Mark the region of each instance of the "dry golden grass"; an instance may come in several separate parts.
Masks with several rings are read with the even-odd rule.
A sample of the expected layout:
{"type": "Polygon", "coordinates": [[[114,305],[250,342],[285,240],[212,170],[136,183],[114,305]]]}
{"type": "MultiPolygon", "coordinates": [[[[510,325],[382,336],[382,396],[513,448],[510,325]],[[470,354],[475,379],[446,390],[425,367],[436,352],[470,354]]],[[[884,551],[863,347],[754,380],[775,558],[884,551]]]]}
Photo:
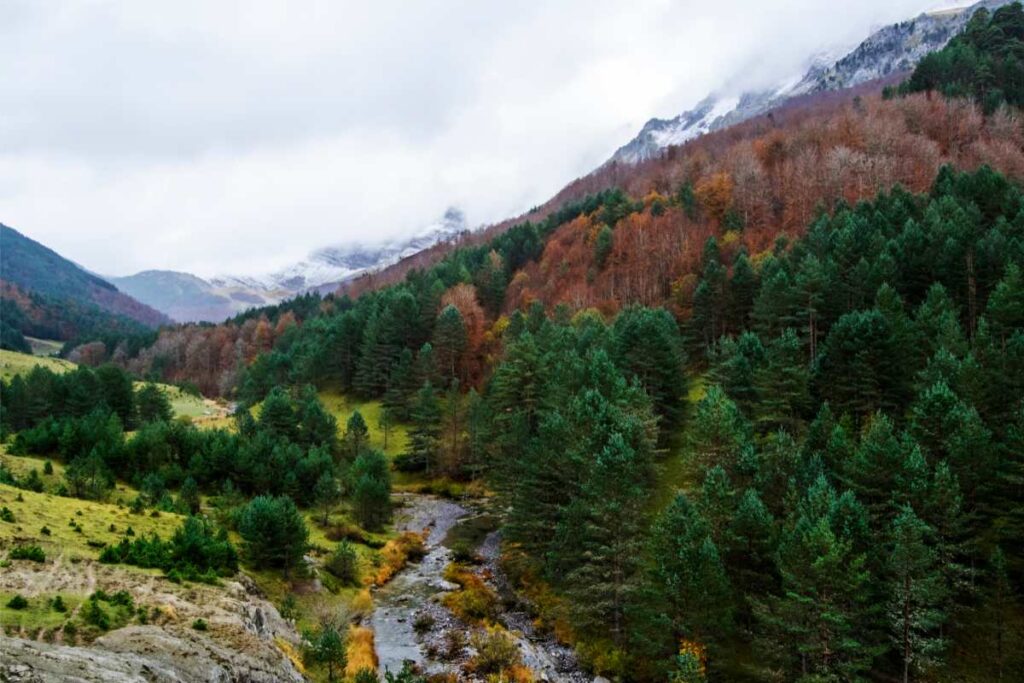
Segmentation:
{"type": "Polygon", "coordinates": [[[347,647],[347,662],[345,673],[347,677],[352,678],[359,672],[366,669],[377,670],[378,662],[375,651],[373,630],[367,627],[353,625],[350,629],[347,647]]]}
{"type": "Polygon", "coordinates": [[[381,558],[381,564],[372,580],[373,585],[382,586],[392,579],[411,559],[418,559],[424,555],[424,539],[422,534],[408,531],[387,542],[380,552],[381,558]]]}
{"type": "Polygon", "coordinates": [[[445,579],[458,585],[461,589],[445,594],[442,600],[442,604],[464,621],[481,625],[492,625],[500,612],[500,602],[496,593],[487,585],[482,577],[463,565],[452,563],[446,567],[444,574],[445,579]]]}

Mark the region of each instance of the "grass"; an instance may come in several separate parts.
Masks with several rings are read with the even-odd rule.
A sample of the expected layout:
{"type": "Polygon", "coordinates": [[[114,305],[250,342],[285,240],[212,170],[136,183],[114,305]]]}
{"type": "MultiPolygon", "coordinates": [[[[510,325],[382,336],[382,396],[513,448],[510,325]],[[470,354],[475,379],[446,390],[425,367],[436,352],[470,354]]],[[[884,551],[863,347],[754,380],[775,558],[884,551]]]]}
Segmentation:
{"type": "Polygon", "coordinates": [[[42,339],[30,337],[25,337],[29,343],[33,355],[38,356],[58,356],[64,345],[63,341],[42,339]]]}
{"type": "Polygon", "coordinates": [[[16,593],[0,591],[0,623],[4,630],[14,629],[29,632],[34,632],[42,629],[47,630],[59,628],[68,618],[85,598],[84,596],[65,594],[59,594],[66,607],[66,612],[55,611],[52,606],[53,595],[44,595],[28,596],[28,606],[23,609],[13,609],[6,606],[8,602],[16,593]]]}
{"type": "Polygon", "coordinates": [[[72,557],[97,558],[101,550],[88,542],[109,544],[118,542],[130,525],[138,536],[152,532],[168,539],[181,523],[182,517],[176,514],[161,512],[157,518],[147,514],[131,514],[126,506],[110,503],[83,500],[27,491],[0,484],[0,506],[9,507],[15,516],[15,523],[0,522],[0,547],[9,548],[13,545],[29,543],[40,545],[46,552],[48,562],[64,554],[72,557]],[[40,531],[44,526],[50,530],[50,535],[45,535],[40,531]]]}
{"type": "Polygon", "coordinates": [[[73,363],[63,359],[32,355],[8,350],[0,350],[0,378],[9,382],[14,376],[27,374],[37,365],[45,367],[56,373],[68,372],[77,366],[73,363]]]}
{"type": "Polygon", "coordinates": [[[319,392],[319,398],[325,407],[338,421],[339,436],[343,435],[348,420],[356,409],[360,412],[369,429],[370,444],[392,458],[403,452],[406,448],[408,441],[408,426],[401,424],[392,425],[389,430],[386,449],[384,445],[384,432],[380,425],[382,405],[380,401],[360,401],[344,395],[336,391],[327,390],[319,392]]]}
{"type": "MultiPolygon", "coordinates": [[[[191,418],[197,426],[209,427],[214,426],[226,426],[232,423],[225,406],[216,402],[186,393],[176,386],[164,384],[158,384],[170,401],[175,416],[191,418]]],[[[57,373],[72,371],[77,367],[75,363],[64,359],[41,355],[36,350],[35,342],[42,344],[41,348],[51,348],[45,345],[56,345],[59,352],[61,343],[44,340],[32,340],[34,352],[38,355],[25,354],[7,350],[0,350],[0,378],[9,382],[15,375],[27,375],[37,364],[57,373]]],[[[134,387],[139,388],[144,383],[136,382],[134,387]]]]}

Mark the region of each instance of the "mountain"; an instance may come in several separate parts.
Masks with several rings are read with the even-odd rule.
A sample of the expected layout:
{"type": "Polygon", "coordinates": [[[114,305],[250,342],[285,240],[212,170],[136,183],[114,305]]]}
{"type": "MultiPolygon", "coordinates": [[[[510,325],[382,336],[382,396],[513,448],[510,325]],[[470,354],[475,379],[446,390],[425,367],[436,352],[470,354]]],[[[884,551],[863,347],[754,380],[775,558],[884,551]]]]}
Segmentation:
{"type": "Polygon", "coordinates": [[[188,273],[162,270],[151,270],[124,277],[107,277],[108,281],[129,294],[180,322],[205,321],[221,321],[251,307],[275,304],[299,294],[314,290],[326,293],[335,291],[339,284],[360,274],[380,269],[437,244],[456,237],[467,230],[465,216],[458,208],[448,208],[440,220],[426,226],[409,237],[379,242],[355,242],[318,249],[306,259],[270,274],[259,276],[225,275],[204,279],[188,273]]]}
{"type": "Polygon", "coordinates": [[[14,285],[24,292],[41,295],[52,301],[68,300],[80,306],[94,307],[111,314],[131,319],[148,327],[155,327],[172,322],[166,315],[120,291],[116,286],[89,272],[45,246],[27,237],[11,227],[0,224],[0,280],[14,285]]]}
{"type": "Polygon", "coordinates": [[[924,13],[913,19],[887,26],[873,33],[853,50],[836,60],[826,53],[812,58],[806,72],[800,77],[783,80],[769,88],[732,94],[725,90],[708,95],[693,108],[670,119],[654,118],[647,122],[636,137],[615,152],[610,161],[634,164],[656,156],[666,147],[679,144],[703,134],[724,128],[767,112],[798,96],[848,88],[896,73],[911,70],[926,54],[940,49],[961,30],[975,10],[983,7],[991,9],[1006,4],[1009,0],[984,0],[968,7],[924,13]]]}

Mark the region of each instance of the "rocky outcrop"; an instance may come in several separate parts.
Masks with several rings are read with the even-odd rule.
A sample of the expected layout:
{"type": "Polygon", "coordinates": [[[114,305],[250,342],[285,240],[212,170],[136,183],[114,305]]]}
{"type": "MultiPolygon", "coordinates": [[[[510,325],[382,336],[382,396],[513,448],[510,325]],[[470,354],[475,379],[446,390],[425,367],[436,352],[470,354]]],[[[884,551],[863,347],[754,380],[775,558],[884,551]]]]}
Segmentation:
{"type": "Polygon", "coordinates": [[[240,573],[216,586],[201,584],[180,584],[120,565],[105,565],[88,560],[71,563],[58,561],[52,564],[20,563],[0,573],[0,590],[42,600],[54,594],[86,596],[94,590],[129,592],[137,606],[144,607],[150,616],[147,624],[133,624],[109,632],[88,643],[68,644],[62,632],[52,632],[47,636],[52,642],[0,635],[0,683],[17,682],[84,681],[92,683],[153,682],[170,683],[199,681],[268,683],[304,680],[287,653],[298,649],[300,639],[292,624],[284,619],[249,577],[240,573]],[[202,618],[208,627],[202,632],[191,628],[195,620],[202,618]]]}
{"type": "Polygon", "coordinates": [[[199,681],[222,683],[245,681],[253,683],[300,682],[305,680],[273,642],[262,639],[224,639],[190,630],[170,631],[158,625],[124,627],[99,638],[90,645],[80,647],[57,645],[0,636],[0,681],[7,683],[48,683],[54,681],[67,681],[97,683],[188,683],[199,681]]]}

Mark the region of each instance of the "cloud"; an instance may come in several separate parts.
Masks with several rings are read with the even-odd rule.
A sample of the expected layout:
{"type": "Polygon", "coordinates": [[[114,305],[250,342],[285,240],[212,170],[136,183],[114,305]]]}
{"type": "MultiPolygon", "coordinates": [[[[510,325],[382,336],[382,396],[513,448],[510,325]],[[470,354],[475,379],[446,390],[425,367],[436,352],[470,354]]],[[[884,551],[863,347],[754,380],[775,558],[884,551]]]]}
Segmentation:
{"type": "Polygon", "coordinates": [[[546,199],[568,181],[601,163],[651,116],[672,116],[723,85],[767,83],[800,71],[806,56],[823,48],[855,44],[874,26],[912,16],[929,4],[910,0],[868,0],[837,9],[832,2],[722,0],[713,4],[661,0],[519,3],[426,0],[406,3],[271,2],[139,2],[3,3],[0,10],[0,219],[100,273],[125,274],[144,268],[172,268],[204,274],[261,272],[284,265],[325,244],[398,235],[418,228],[457,203],[476,224],[499,220],[546,199]]]}

